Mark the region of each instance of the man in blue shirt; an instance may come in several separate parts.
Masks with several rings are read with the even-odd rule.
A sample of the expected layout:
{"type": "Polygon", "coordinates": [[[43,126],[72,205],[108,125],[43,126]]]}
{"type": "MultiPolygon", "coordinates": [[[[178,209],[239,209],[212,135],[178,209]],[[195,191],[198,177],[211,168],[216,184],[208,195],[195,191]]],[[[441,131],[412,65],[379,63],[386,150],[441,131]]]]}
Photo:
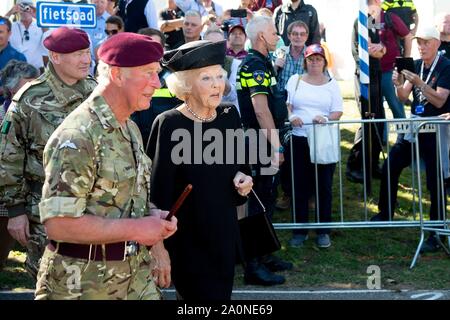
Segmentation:
{"type": "MultiPolygon", "coordinates": [[[[0,16],[0,70],[3,69],[8,62],[13,59],[26,62],[25,56],[12,47],[9,42],[9,39],[11,35],[11,22],[6,18],[0,16]]],[[[0,104],[3,104],[4,100],[3,95],[3,91],[0,85],[0,104]]]]}

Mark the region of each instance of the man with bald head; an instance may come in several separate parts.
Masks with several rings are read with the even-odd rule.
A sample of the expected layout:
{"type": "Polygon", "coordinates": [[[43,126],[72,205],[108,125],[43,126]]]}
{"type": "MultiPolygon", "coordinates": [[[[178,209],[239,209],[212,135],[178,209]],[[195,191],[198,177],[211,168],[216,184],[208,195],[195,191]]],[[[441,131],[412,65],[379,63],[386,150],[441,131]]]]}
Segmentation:
{"type": "Polygon", "coordinates": [[[88,78],[90,61],[89,40],[87,34],[81,30],[62,27],[53,31],[51,35],[44,41],[44,45],[49,51],[50,61],[45,72],[37,79],[26,84],[14,97],[3,122],[0,134],[0,202],[4,203],[7,208],[9,217],[8,230],[14,239],[27,247],[27,256],[25,267],[32,277],[36,278],[40,259],[47,241],[44,228],[40,222],[38,205],[40,201],[44,179],[44,170],[42,162],[43,151],[49,137],[66,116],[71,112],[89,96],[96,84],[95,80],[88,78]]]}
{"type": "Polygon", "coordinates": [[[151,161],[144,152],[141,135],[137,126],[129,117],[133,112],[148,109],[153,92],[160,87],[158,75],[163,49],[159,43],[144,35],[124,32],[107,39],[99,48],[98,86],[87,100],[66,118],[49,139],[44,151],[45,180],[40,206],[40,217],[46,228],[50,242],[45,251],[40,268],[36,290],[36,299],[87,299],[138,300],[160,299],[161,295],[157,286],[166,287],[170,285],[170,269],[161,270],[158,253],[150,253],[150,246],[157,246],[176,231],[176,218],[166,221],[167,212],[163,212],[149,202],[151,161]]]}

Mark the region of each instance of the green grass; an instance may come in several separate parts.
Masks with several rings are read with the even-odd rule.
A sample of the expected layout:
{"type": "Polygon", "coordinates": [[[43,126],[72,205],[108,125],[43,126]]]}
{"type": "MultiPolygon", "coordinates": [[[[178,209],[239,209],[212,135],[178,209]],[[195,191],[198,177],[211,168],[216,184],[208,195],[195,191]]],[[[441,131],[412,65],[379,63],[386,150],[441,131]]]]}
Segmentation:
{"type": "MultiPolygon", "coordinates": [[[[281,273],[287,278],[286,283],[276,289],[291,288],[334,288],[339,289],[366,288],[368,276],[367,268],[372,265],[380,266],[382,289],[442,289],[450,287],[450,278],[448,274],[450,267],[450,260],[443,251],[421,256],[415,268],[411,271],[409,268],[419,240],[419,228],[372,229],[336,229],[331,232],[332,246],[327,249],[320,249],[315,246],[315,236],[313,232],[303,248],[292,248],[287,245],[292,232],[285,230],[277,230],[283,248],[275,254],[294,263],[294,270],[281,273]]],[[[353,144],[353,137],[358,125],[342,127],[342,138],[344,207],[345,221],[359,221],[364,219],[363,192],[362,185],[349,182],[345,178],[345,165],[349,150],[353,144]]],[[[0,289],[9,289],[34,288],[34,284],[23,269],[24,254],[17,248],[11,254],[5,269],[0,274],[0,289]]],[[[401,175],[398,206],[395,220],[411,220],[413,211],[411,181],[412,170],[406,168],[401,175]]],[[[341,83],[345,102],[343,119],[359,119],[359,114],[353,99],[352,83],[341,83]]],[[[368,218],[377,212],[379,181],[374,179],[372,188],[373,192],[368,198],[368,218]]],[[[338,196],[338,170],[336,170],[334,190],[335,198],[333,202],[333,220],[338,221],[340,210],[338,196]]],[[[289,222],[291,213],[287,211],[282,212],[276,211],[273,222],[289,222]]],[[[235,286],[244,286],[242,267],[237,267],[235,286]]],[[[424,213],[429,209],[429,199],[424,199],[424,213]]]]}

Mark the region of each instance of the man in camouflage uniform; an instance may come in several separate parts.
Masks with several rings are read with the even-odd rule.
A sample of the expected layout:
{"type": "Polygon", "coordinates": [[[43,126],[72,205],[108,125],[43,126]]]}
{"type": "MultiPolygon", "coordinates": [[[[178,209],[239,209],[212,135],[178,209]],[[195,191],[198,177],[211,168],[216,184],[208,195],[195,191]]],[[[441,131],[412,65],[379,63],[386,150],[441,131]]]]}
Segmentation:
{"type": "Polygon", "coordinates": [[[44,253],[39,271],[35,299],[160,299],[158,286],[169,286],[167,282],[161,284],[160,280],[154,279],[157,263],[148,247],[161,242],[176,231],[176,217],[169,221],[162,219],[168,214],[155,208],[149,201],[149,193],[151,160],[145,154],[139,129],[128,117],[134,112],[148,108],[152,94],[160,85],[158,74],[160,67],[159,62],[163,52],[162,46],[147,36],[129,33],[120,33],[106,40],[99,49],[99,85],[88,99],[66,118],[49,139],[44,152],[44,162],[46,174],[40,210],[41,221],[45,225],[50,242],[44,253]]]}
{"type": "Polygon", "coordinates": [[[88,97],[96,85],[95,79],[87,78],[90,64],[89,47],[89,40],[87,35],[84,31],[59,27],[44,42],[51,60],[45,72],[37,79],[27,84],[14,96],[13,101],[3,122],[0,135],[0,201],[6,205],[9,217],[8,230],[12,236],[23,245],[27,247],[27,257],[25,265],[28,272],[35,278],[39,267],[39,260],[43,253],[46,242],[45,230],[40,222],[38,204],[41,197],[44,172],[42,161],[42,154],[47,140],[63,119],[88,97]]]}

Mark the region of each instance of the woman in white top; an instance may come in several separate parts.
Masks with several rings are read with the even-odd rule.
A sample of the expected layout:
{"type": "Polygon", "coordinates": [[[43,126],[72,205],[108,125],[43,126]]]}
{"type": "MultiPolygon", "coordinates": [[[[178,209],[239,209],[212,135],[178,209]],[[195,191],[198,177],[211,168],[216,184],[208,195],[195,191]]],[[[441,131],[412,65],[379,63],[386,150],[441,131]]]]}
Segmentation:
{"type": "MultiPolygon", "coordinates": [[[[304,69],[306,73],[301,76],[295,74],[289,79],[286,88],[288,95],[289,120],[293,128],[293,172],[296,219],[297,223],[308,223],[308,201],[315,193],[316,184],[318,188],[318,199],[316,199],[316,210],[318,207],[320,222],[331,222],[332,198],[332,180],[336,164],[318,165],[318,181],[315,180],[315,165],[311,162],[307,136],[308,127],[312,127],[311,123],[323,123],[334,120],[339,120],[343,110],[343,102],[337,82],[329,77],[325,71],[327,66],[324,49],[319,44],[313,44],[305,49],[304,69]]],[[[289,245],[299,248],[308,237],[308,229],[295,230],[289,245]]],[[[319,247],[325,248],[330,246],[329,229],[318,229],[316,242],[319,247]]]]}

